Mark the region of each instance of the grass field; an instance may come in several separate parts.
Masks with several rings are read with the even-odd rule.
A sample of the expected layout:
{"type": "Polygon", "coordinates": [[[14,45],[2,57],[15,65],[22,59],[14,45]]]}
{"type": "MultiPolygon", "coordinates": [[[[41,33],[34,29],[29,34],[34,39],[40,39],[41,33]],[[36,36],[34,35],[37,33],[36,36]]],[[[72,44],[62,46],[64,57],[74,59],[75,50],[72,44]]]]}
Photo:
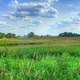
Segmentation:
{"type": "Polygon", "coordinates": [[[21,39],[1,39],[0,42],[0,80],[80,80],[80,37],[67,38],[63,37],[62,38],[58,37],[53,37],[55,38],[41,38],[21,39]]]}

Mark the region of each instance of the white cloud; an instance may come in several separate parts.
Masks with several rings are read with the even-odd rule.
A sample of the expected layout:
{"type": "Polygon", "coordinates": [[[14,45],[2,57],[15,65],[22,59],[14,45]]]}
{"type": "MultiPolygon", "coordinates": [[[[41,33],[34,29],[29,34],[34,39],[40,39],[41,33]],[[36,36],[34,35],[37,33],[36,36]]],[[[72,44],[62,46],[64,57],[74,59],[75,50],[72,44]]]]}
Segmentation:
{"type": "Polygon", "coordinates": [[[7,23],[3,21],[0,21],[0,25],[7,25],[7,23]]]}
{"type": "Polygon", "coordinates": [[[13,0],[11,4],[8,5],[14,9],[14,15],[17,17],[27,17],[25,16],[35,17],[33,16],[40,17],[38,16],[43,17],[53,18],[56,17],[57,13],[57,10],[52,6],[50,5],[53,3],[55,3],[53,2],[57,0],[43,0],[45,1],[41,0],[36,0],[28,2],[22,3],[21,3],[16,0],[14,2],[13,0]]]}
{"type": "Polygon", "coordinates": [[[31,31],[36,33],[37,34],[57,34],[61,32],[80,32],[80,12],[71,12],[68,14],[60,15],[62,14],[58,13],[57,9],[54,8],[54,3],[59,0],[33,0],[29,2],[25,2],[21,3],[17,0],[13,0],[11,4],[9,4],[10,8],[12,9],[11,14],[8,14],[2,15],[2,18],[0,18],[0,31],[2,31],[7,32],[7,31],[16,33],[17,34],[27,34],[28,32],[32,32],[31,31]],[[57,17],[57,18],[54,17],[58,16],[57,17]],[[52,5],[53,3],[53,7],[52,5]]]}

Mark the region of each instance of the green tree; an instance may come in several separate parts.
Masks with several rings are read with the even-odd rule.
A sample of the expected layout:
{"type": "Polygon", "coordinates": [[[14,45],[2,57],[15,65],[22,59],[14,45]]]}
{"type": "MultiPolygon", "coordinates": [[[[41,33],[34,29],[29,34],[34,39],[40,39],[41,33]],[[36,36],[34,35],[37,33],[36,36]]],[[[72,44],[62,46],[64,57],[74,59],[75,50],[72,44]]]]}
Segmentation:
{"type": "Polygon", "coordinates": [[[35,36],[36,35],[32,32],[28,33],[27,37],[28,35],[28,38],[31,38],[35,36]]]}
{"type": "Polygon", "coordinates": [[[80,34],[69,32],[63,32],[65,33],[60,33],[59,36],[62,37],[76,37],[80,36],[80,34]]]}
{"type": "Polygon", "coordinates": [[[7,33],[6,36],[6,38],[16,38],[16,35],[12,33],[7,33]]]}
{"type": "Polygon", "coordinates": [[[0,32],[0,38],[4,38],[5,37],[5,33],[0,32]]]}

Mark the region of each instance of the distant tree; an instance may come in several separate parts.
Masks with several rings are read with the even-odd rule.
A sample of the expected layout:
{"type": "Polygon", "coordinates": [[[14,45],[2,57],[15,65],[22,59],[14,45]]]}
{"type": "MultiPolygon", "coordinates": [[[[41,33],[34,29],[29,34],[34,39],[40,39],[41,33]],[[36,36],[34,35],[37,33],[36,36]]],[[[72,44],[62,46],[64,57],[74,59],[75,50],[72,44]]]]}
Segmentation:
{"type": "Polygon", "coordinates": [[[32,32],[28,33],[27,37],[28,35],[28,38],[31,38],[35,36],[36,35],[32,32]]]}
{"type": "Polygon", "coordinates": [[[5,37],[8,38],[16,38],[16,35],[12,33],[7,33],[5,37]]]}
{"type": "Polygon", "coordinates": [[[80,34],[69,32],[63,32],[65,33],[60,33],[59,36],[62,37],[75,37],[80,36],[80,34]]]}
{"type": "Polygon", "coordinates": [[[0,32],[0,38],[4,38],[5,37],[5,33],[0,32]]]}

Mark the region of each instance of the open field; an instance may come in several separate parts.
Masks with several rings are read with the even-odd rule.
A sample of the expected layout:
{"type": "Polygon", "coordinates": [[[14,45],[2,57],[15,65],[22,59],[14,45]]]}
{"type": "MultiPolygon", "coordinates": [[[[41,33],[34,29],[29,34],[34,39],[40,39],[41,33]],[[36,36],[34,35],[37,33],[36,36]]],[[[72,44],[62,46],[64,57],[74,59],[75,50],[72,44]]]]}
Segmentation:
{"type": "Polygon", "coordinates": [[[21,39],[1,39],[0,42],[0,80],[80,80],[80,37],[67,38],[63,37],[62,38],[58,37],[53,37],[55,38],[41,38],[21,39]]]}

